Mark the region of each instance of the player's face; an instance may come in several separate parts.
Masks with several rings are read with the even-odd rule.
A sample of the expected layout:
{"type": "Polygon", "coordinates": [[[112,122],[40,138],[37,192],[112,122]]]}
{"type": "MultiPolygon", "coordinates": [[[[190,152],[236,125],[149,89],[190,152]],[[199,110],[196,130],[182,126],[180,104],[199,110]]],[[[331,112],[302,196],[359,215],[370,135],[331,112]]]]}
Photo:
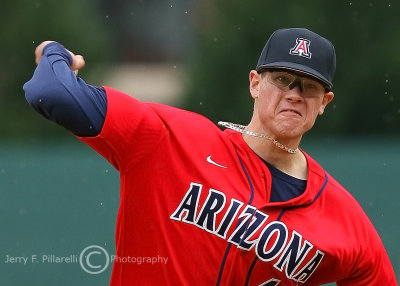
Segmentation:
{"type": "Polygon", "coordinates": [[[317,81],[282,71],[276,72],[266,72],[259,74],[255,71],[250,71],[250,91],[255,101],[253,118],[263,130],[258,130],[272,135],[276,138],[295,138],[300,139],[303,134],[312,128],[318,115],[322,115],[327,104],[332,100],[334,96],[332,92],[326,92],[323,86],[317,81]]]}

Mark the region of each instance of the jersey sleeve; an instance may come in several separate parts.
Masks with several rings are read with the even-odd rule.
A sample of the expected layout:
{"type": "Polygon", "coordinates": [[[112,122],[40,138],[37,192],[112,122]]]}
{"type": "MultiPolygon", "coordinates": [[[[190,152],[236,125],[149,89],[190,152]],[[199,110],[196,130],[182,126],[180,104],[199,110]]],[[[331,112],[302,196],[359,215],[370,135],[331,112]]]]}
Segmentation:
{"type": "Polygon", "coordinates": [[[359,256],[355,265],[351,271],[351,275],[346,279],[337,282],[337,286],[365,286],[363,285],[376,286],[384,285],[393,286],[398,286],[392,265],[381,240],[378,234],[370,221],[368,220],[366,235],[360,236],[359,239],[361,243],[361,255],[359,256]]]}
{"type": "Polygon", "coordinates": [[[77,137],[81,140],[86,143],[110,162],[117,170],[122,171],[126,170],[134,165],[146,156],[160,141],[168,132],[168,131],[163,121],[151,104],[142,102],[129,95],[109,87],[104,87],[107,98],[107,111],[105,121],[101,133],[94,137],[77,137]]]}

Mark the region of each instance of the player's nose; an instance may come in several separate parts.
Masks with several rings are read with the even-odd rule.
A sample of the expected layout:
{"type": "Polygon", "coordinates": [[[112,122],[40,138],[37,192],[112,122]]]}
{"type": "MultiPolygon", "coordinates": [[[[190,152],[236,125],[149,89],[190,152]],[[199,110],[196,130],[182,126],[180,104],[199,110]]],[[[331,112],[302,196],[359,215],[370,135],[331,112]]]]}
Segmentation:
{"type": "Polygon", "coordinates": [[[289,85],[289,89],[286,93],[286,97],[288,100],[298,102],[296,101],[301,101],[304,99],[302,95],[303,95],[303,90],[301,82],[296,80],[297,81],[295,81],[289,85]]]}
{"type": "Polygon", "coordinates": [[[294,89],[296,86],[299,87],[299,88],[302,93],[303,89],[303,88],[301,80],[298,78],[297,78],[292,82],[288,85],[288,86],[290,90],[294,89]]]}

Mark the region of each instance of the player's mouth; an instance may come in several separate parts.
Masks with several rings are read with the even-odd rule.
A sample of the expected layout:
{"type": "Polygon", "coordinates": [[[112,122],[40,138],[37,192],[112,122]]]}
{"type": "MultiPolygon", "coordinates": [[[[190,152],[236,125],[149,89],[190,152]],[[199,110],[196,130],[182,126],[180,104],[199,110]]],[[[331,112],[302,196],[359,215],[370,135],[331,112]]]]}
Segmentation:
{"type": "Polygon", "coordinates": [[[284,109],[279,112],[282,113],[289,115],[300,115],[298,116],[302,117],[302,114],[298,111],[294,109],[284,109]]]}

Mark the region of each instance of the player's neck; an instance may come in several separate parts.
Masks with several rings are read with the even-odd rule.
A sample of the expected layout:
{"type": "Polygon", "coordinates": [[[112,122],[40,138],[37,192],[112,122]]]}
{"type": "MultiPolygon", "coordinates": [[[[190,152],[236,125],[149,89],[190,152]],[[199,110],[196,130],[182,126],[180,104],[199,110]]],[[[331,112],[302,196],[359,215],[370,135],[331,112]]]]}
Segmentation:
{"type": "Polygon", "coordinates": [[[243,135],[243,137],[248,146],[261,158],[274,166],[278,169],[294,177],[301,179],[307,179],[308,170],[307,165],[307,161],[303,153],[300,151],[294,154],[288,153],[287,151],[280,149],[269,141],[247,135],[243,135]]]}

